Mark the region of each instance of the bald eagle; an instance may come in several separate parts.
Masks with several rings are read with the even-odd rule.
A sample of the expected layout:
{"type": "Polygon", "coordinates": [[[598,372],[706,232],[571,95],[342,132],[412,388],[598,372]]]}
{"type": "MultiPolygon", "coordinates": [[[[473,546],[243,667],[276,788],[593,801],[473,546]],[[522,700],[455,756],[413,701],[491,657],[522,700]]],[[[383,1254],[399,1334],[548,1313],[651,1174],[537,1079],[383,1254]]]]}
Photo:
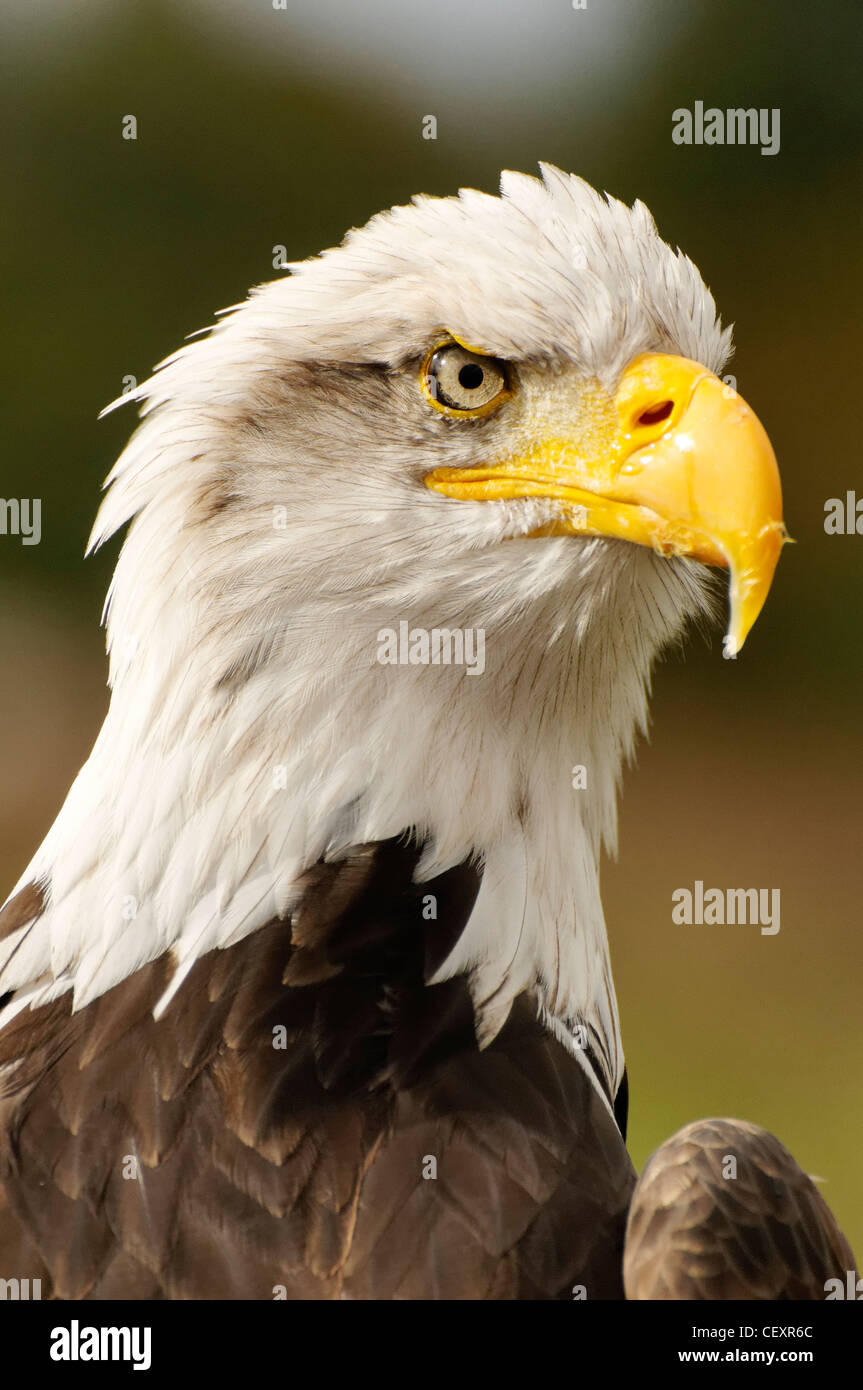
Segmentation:
{"type": "Polygon", "coordinates": [[[505,172],[499,198],[471,190],[391,209],[229,311],[208,336],[178,350],[135,393],[143,420],[111,473],[90,549],[129,526],[106,602],[111,699],[105,723],[50,832],[0,914],[0,1262],[61,1298],[501,1298],[622,1297],[624,1232],[635,1176],[625,1146],[627,1080],[598,881],[600,847],[613,845],[619,771],[645,721],[647,686],[655,656],[712,606],[709,565],[730,572],[729,656],[737,653],[764,602],[784,538],[777,464],[752,410],[719,377],[731,346],[696,266],[662,242],[644,205],[629,208],[548,165],[539,179],[505,172]]]}

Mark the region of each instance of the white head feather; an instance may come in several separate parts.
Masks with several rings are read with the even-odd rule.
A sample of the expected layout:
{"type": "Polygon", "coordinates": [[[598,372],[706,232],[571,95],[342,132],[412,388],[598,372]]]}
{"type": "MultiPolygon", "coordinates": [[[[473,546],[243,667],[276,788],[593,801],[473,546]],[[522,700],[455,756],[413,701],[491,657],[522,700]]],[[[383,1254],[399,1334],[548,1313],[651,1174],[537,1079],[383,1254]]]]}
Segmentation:
{"type": "Polygon", "coordinates": [[[474,914],[440,976],[468,971],[482,1041],[495,1035],[515,994],[526,988],[562,1037],[581,1021],[593,1028],[609,1082],[618,1084],[623,1063],[598,885],[600,842],[613,846],[618,773],[645,718],[648,678],[654,657],[705,604],[704,572],[697,565],[603,538],[527,538],[548,513],[545,502],[456,502],[424,488],[423,475],[443,463],[465,467],[507,447],[505,411],[466,426],[431,410],[417,388],[417,364],[442,329],[516,363],[541,415],[591,377],[611,392],[627,363],[643,351],[676,351],[719,372],[731,347],[695,265],[660,241],[647,208],[606,200],[576,178],[544,165],[542,180],[505,172],[500,199],[471,190],[381,213],[335,248],[256,291],[210,333],[169,358],[137,392],[144,419],[110,476],[91,547],[131,521],[106,604],[112,699],[104,727],[49,836],[21,880],[46,886],[44,914],[0,944],[0,992],[19,991],[4,1016],[73,988],[78,1008],[163,952],[174,952],[178,982],[201,953],[233,943],[296,903],[302,872],[316,860],[411,829],[428,843],[419,872],[425,878],[474,854],[486,867],[474,914]],[[487,669],[473,680],[459,667],[380,665],[376,633],[405,619],[414,627],[483,628],[487,669]],[[587,766],[587,790],[572,790],[572,765],[587,766]]]}

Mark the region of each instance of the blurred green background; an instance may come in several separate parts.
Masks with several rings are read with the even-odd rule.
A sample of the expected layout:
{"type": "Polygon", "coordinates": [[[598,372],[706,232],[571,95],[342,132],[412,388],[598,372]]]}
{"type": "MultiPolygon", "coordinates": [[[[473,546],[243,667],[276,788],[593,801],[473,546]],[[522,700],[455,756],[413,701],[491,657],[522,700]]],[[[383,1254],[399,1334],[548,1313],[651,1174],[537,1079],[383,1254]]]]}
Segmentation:
{"type": "Polygon", "coordinates": [[[863,484],[859,450],[860,172],[863,100],[855,64],[861,15],[854,0],[683,3],[679,0],[592,0],[580,12],[568,0],[290,1],[278,12],[269,0],[137,0],[127,3],[6,0],[0,20],[0,254],[6,325],[0,344],[4,423],[0,496],[43,498],[42,545],[0,536],[0,898],[23,870],[89,749],[107,705],[100,609],[118,544],[84,564],[81,558],[103,479],[134,422],[130,413],[95,419],[129,373],[138,377],[253,284],[273,277],[272,247],[284,243],[292,260],[316,252],[384,206],[467,184],[493,191],[502,166],[532,171],[545,158],[628,200],[646,200],[666,237],[694,257],[737,335],[732,373],[770,432],[783,471],[787,521],[799,544],[785,550],[768,604],[738,662],[721,661],[721,632],[670,657],[656,674],[652,734],[623,790],[620,861],[604,866],[604,891],[632,1088],[631,1146],[636,1164],[681,1123],[709,1114],[739,1115],[775,1130],[822,1187],[861,1258],[863,1235],[861,1184],[863,839],[860,820],[863,537],[824,535],[824,501],[863,484]],[[699,877],[707,885],[781,888],[782,930],[770,938],[749,927],[674,927],[670,893],[699,877]],[[781,109],[781,150],[673,145],[671,111],[694,104],[781,109]],[[120,138],[124,115],[138,117],[137,142],[120,138]],[[422,116],[437,116],[438,140],[422,139],[422,116]]]}

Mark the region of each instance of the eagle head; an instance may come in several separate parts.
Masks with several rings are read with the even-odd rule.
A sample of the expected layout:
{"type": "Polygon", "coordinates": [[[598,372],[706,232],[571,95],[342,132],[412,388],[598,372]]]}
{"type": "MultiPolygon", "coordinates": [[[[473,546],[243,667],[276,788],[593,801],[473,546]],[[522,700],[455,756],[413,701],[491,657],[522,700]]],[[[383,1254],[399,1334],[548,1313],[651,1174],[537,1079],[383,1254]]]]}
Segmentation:
{"type": "Polygon", "coordinates": [[[420,879],[470,859],[484,868],[476,909],[437,975],[468,974],[481,1040],[493,1037],[516,994],[528,988],[561,1036],[585,1019],[612,1088],[623,1066],[597,879],[600,843],[613,844],[619,769],[645,719],[647,685],[654,656],[710,605],[709,565],[730,571],[729,656],[738,652],[765,599],[784,537],[776,460],[757,417],[720,376],[731,342],[694,263],[661,241],[647,208],[600,196],[580,179],[543,165],[541,179],[505,172],[499,198],[471,190],[391,209],[227,313],[208,337],[183,347],[134,392],[144,418],[112,473],[90,546],[130,523],[107,601],[112,701],[101,737],[26,878],[46,885],[49,906],[5,968],[7,988],[73,989],[77,1008],[164,951],[173,952],[177,982],[199,957],[295,910],[309,867],[362,845],[408,834],[421,846],[420,879]]]}

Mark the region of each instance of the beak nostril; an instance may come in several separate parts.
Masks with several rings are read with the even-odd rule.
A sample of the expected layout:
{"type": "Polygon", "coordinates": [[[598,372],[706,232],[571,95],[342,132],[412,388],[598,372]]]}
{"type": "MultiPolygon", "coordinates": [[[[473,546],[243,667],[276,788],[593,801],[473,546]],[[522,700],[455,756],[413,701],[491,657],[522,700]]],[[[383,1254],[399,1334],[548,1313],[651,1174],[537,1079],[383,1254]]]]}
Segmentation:
{"type": "Polygon", "coordinates": [[[675,404],[670,400],[665,400],[640,412],[635,423],[640,426],[651,426],[670,418],[675,404]]]}

